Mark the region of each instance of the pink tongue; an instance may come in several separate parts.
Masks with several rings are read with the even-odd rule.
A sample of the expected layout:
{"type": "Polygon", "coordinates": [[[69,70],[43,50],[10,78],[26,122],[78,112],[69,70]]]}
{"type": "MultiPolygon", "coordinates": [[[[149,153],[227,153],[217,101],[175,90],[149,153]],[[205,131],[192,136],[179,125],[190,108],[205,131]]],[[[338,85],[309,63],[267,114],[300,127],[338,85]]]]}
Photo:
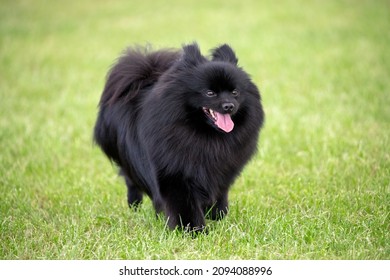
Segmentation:
{"type": "Polygon", "coordinates": [[[234,124],[229,114],[221,114],[215,111],[213,112],[217,115],[217,119],[215,123],[219,128],[228,133],[229,132],[233,130],[234,126],[234,124]]]}

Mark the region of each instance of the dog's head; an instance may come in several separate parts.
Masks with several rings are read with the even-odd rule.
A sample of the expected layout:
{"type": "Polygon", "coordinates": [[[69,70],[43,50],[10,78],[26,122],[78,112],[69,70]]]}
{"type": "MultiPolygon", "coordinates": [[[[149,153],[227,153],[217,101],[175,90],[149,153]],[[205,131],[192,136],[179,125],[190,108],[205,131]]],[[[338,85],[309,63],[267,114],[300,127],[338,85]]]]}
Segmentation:
{"type": "Polygon", "coordinates": [[[183,74],[180,75],[182,88],[184,89],[187,103],[190,107],[199,110],[202,114],[207,123],[208,123],[220,131],[227,133],[231,132],[234,127],[234,117],[242,108],[250,81],[249,77],[242,69],[237,66],[238,59],[232,49],[226,44],[219,47],[213,50],[210,60],[201,55],[199,48],[196,44],[188,45],[183,48],[183,55],[179,63],[178,69],[183,74]]]}

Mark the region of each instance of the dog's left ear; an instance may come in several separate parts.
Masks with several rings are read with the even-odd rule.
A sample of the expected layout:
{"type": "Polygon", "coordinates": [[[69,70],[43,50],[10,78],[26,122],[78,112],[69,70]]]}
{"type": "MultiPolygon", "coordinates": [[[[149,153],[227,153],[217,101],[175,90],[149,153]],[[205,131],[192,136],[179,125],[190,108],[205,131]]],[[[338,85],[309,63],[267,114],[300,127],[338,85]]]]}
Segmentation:
{"type": "Polygon", "coordinates": [[[234,52],[230,46],[226,44],[224,44],[216,48],[212,51],[212,60],[215,61],[222,61],[229,62],[237,66],[238,60],[234,52]]]}

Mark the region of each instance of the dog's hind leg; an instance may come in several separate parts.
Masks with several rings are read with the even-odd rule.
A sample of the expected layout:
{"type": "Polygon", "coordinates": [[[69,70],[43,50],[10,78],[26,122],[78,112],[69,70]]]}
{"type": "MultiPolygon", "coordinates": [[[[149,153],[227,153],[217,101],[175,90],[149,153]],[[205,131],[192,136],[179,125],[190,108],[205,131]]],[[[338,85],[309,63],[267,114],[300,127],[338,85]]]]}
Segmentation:
{"type": "Polygon", "coordinates": [[[126,176],[124,176],[127,188],[127,199],[129,207],[132,208],[136,209],[142,202],[143,197],[143,193],[137,189],[137,188],[130,179],[126,176]]]}

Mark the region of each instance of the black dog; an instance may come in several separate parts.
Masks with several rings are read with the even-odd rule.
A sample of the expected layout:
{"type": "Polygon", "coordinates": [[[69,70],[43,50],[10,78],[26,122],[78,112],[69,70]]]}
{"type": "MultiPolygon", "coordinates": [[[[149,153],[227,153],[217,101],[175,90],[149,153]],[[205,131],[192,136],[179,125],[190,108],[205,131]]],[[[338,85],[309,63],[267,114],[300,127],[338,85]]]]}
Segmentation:
{"type": "Polygon", "coordinates": [[[165,212],[170,228],[182,227],[188,230],[202,230],[205,226],[205,216],[215,219],[221,218],[228,212],[228,190],[232,183],[256,150],[259,132],[263,123],[264,115],[258,90],[246,72],[237,65],[238,60],[232,49],[227,45],[223,45],[213,50],[210,60],[202,55],[197,44],[185,45],[182,50],[170,50],[150,51],[139,49],[128,49],[109,72],[107,80],[100,102],[100,109],[94,132],[95,140],[109,158],[119,166],[128,188],[128,202],[130,206],[137,206],[142,200],[144,192],[150,197],[157,212],[165,212]]]}

